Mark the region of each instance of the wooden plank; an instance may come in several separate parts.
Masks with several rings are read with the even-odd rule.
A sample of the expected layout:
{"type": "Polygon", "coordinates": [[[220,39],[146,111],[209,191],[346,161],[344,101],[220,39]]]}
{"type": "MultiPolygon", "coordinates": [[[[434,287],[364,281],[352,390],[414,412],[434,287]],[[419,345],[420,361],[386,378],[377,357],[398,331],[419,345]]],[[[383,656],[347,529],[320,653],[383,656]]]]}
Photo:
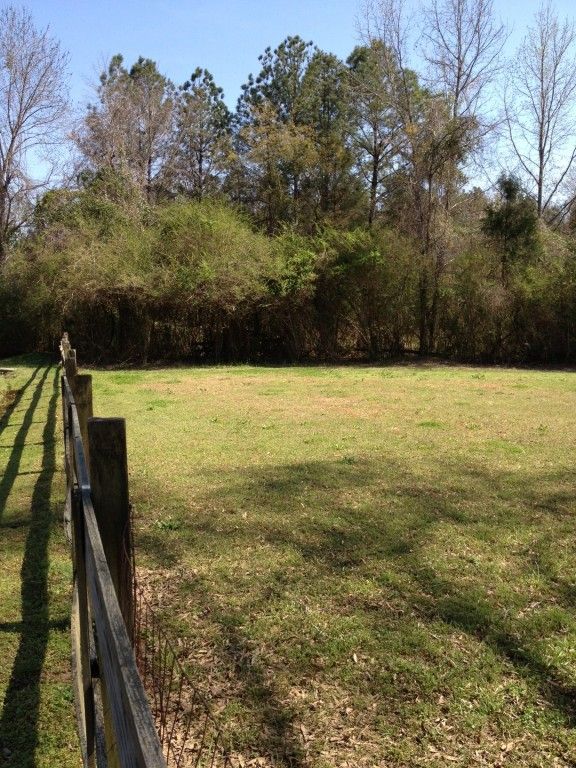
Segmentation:
{"type": "Polygon", "coordinates": [[[72,494],[72,517],[73,539],[75,570],[74,579],[76,594],[74,621],[72,625],[73,633],[73,646],[77,651],[75,677],[80,716],[80,734],[85,768],[94,768],[95,764],[94,701],[90,660],[90,619],[88,609],[85,550],[84,519],[81,495],[76,489],[72,494]]]}
{"type": "Polygon", "coordinates": [[[84,490],[83,497],[86,537],[87,575],[92,613],[95,622],[101,678],[105,680],[119,759],[123,768],[165,768],[165,762],[153,719],[143,686],[137,670],[135,658],[122,616],[106,560],[90,495],[84,490]]]}
{"type": "Polygon", "coordinates": [[[75,472],[78,484],[81,489],[90,489],[89,477],[84,448],[81,435],[80,424],[73,394],[69,383],[67,377],[63,377],[63,387],[66,400],[69,404],[69,411],[68,416],[69,422],[70,442],[73,454],[75,472]]]}
{"type": "Polygon", "coordinates": [[[68,409],[67,384],[65,376],[63,374],[60,381],[61,385],[62,409],[62,418],[64,442],[64,449],[66,464],[66,473],[68,478],[68,457],[69,453],[68,448],[69,437],[68,414],[68,409]]]}
{"type": "Polygon", "coordinates": [[[93,415],[92,375],[86,374],[78,374],[74,379],[73,387],[74,399],[78,415],[78,421],[84,449],[84,455],[87,467],[90,467],[89,453],[88,430],[88,421],[93,415]]]}

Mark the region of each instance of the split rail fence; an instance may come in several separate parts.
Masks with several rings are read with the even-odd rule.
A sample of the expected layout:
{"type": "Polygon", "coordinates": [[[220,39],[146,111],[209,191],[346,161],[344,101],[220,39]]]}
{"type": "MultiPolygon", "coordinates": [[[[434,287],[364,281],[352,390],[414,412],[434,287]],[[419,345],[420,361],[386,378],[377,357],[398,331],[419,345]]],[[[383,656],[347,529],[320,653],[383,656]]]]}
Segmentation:
{"type": "Polygon", "coordinates": [[[136,579],[126,449],[125,419],[93,418],[92,376],[78,373],[76,354],[65,333],[60,346],[62,361],[62,397],[67,488],[65,522],[72,549],[74,576],[72,615],[72,666],[79,731],[85,768],[232,768],[251,763],[230,749],[229,744],[205,694],[194,685],[183,668],[171,642],[136,579]]]}
{"type": "Polygon", "coordinates": [[[166,764],[155,723],[137,666],[133,646],[134,611],[133,566],[130,555],[130,520],[125,423],[123,419],[101,419],[92,417],[92,376],[78,374],[75,354],[65,333],[61,343],[63,374],[61,379],[67,487],[65,519],[72,543],[74,582],[72,614],[73,677],[84,766],[88,768],[165,768],[166,764]]]}

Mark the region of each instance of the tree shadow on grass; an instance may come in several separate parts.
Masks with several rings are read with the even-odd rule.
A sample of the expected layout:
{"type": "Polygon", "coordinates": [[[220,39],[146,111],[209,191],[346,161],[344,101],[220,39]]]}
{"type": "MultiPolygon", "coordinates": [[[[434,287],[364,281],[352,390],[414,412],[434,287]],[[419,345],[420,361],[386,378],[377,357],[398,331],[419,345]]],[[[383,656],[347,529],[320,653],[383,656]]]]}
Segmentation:
{"type": "Polygon", "coordinates": [[[263,666],[254,658],[253,649],[242,630],[238,615],[228,612],[224,606],[220,605],[214,595],[207,591],[205,595],[206,603],[210,605],[213,617],[219,622],[222,652],[225,657],[226,667],[231,669],[240,689],[237,695],[251,711],[257,726],[257,733],[252,736],[251,748],[259,755],[266,755],[272,758],[274,765],[290,768],[304,768],[307,763],[305,753],[297,739],[296,732],[295,714],[281,699],[280,693],[263,666]]]}
{"type": "MultiPolygon", "coordinates": [[[[441,558],[441,542],[453,530],[457,541],[477,538],[482,552],[490,549],[490,537],[514,537],[515,531],[525,529],[527,541],[539,533],[542,518],[553,530],[555,525],[572,525],[565,506],[573,500],[566,489],[569,478],[548,471],[512,478],[510,472],[485,466],[482,461],[453,462],[437,457],[434,472],[423,476],[391,461],[376,460],[308,462],[265,467],[237,468],[227,483],[215,475],[214,490],[197,503],[198,508],[175,534],[147,532],[147,546],[152,546],[160,564],[174,566],[182,559],[193,561],[195,551],[205,560],[209,553],[237,552],[267,548],[277,556],[276,564],[264,565],[251,581],[248,602],[252,614],[274,610],[273,601],[289,590],[306,589],[306,579],[335,580],[331,602],[346,601],[345,579],[363,575],[378,582],[380,572],[393,572],[392,592],[396,595],[402,618],[388,616],[387,602],[355,605],[377,638],[390,620],[395,631],[404,620],[431,624],[440,621],[478,639],[513,667],[516,673],[572,726],[576,725],[576,686],[556,667],[546,662],[536,642],[531,643],[521,623],[514,622],[491,593],[488,575],[476,590],[469,585],[465,573],[444,574],[442,567],[427,567],[429,537],[436,538],[436,555],[441,558]],[[299,574],[282,573],[283,555],[292,552],[300,556],[299,574]],[[310,493],[315,494],[313,507],[323,506],[323,513],[307,514],[310,493]],[[355,503],[368,488],[370,497],[364,506],[355,503]],[[250,507],[246,520],[238,512],[250,507]],[[443,478],[434,488],[434,476],[443,478]]],[[[234,611],[227,610],[225,599],[201,579],[194,580],[194,599],[211,611],[211,620],[218,624],[222,638],[222,665],[232,668],[246,706],[260,714],[263,736],[257,746],[268,754],[284,745],[284,763],[297,765],[304,757],[293,731],[294,716],[271,685],[264,666],[245,661],[251,657],[250,639],[234,611]]],[[[568,603],[568,585],[550,579],[545,586],[553,601],[568,603]]],[[[530,554],[520,549],[512,552],[516,567],[530,571],[530,554]]],[[[170,506],[185,508],[185,501],[174,498],[170,506]]]]}
{"type": "MultiPolygon", "coordinates": [[[[23,442],[29,424],[49,374],[53,371],[53,380],[45,425],[43,430],[44,448],[40,473],[34,486],[31,502],[31,517],[21,570],[21,588],[22,620],[19,627],[20,639],[4,701],[0,724],[0,747],[12,756],[5,763],[25,768],[36,766],[35,753],[38,742],[38,723],[41,691],[40,686],[50,632],[48,580],[48,549],[52,520],[50,500],[52,482],[55,470],[55,446],[54,439],[59,388],[57,369],[47,368],[37,386],[18,435],[18,441],[23,442]]],[[[0,509],[4,508],[15,475],[21,461],[17,451],[15,458],[10,460],[0,488],[0,509]]],[[[0,762],[4,758],[0,752],[0,762]]]]}
{"type": "MultiPolygon", "coordinates": [[[[485,467],[481,462],[449,463],[437,458],[437,477],[451,477],[453,485],[461,482],[461,493],[446,498],[430,485],[430,477],[424,478],[404,467],[367,461],[348,466],[338,462],[320,462],[250,469],[240,472],[235,485],[216,494],[233,498],[250,496],[266,500],[256,521],[239,531],[204,517],[197,522],[198,536],[228,538],[236,547],[261,542],[280,548],[295,550],[313,567],[310,572],[338,579],[357,573],[375,574],[378,562],[405,578],[399,594],[408,612],[431,622],[440,620],[480,640],[514,667],[518,675],[527,681],[551,707],[563,715],[570,728],[576,726],[576,685],[556,665],[547,662],[522,623],[514,623],[496,599],[488,597],[481,585],[476,592],[455,574],[449,577],[424,566],[422,555],[436,526],[456,526],[464,537],[478,536],[485,547],[482,528],[491,527],[495,536],[512,534],[524,525],[531,536],[538,535],[544,517],[548,526],[572,525],[566,506],[574,503],[565,473],[541,472],[533,476],[510,477],[510,472],[485,467]],[[305,499],[303,484],[314,489],[324,488],[330,506],[323,518],[307,519],[298,509],[305,499]],[[388,496],[380,503],[373,497],[368,515],[350,505],[355,489],[364,489],[373,483],[377,493],[388,496]],[[397,491],[406,503],[397,513],[390,508],[397,491]],[[503,502],[495,513],[494,493],[502,495],[503,502]],[[474,504],[485,497],[484,516],[474,504]],[[384,471],[386,483],[380,482],[384,471]]],[[[571,607],[575,590],[551,574],[545,586],[553,601],[571,607]]],[[[531,570],[530,553],[519,551],[513,554],[520,566],[531,570]]],[[[374,631],[379,632],[387,616],[371,611],[374,631]]]]}
{"type": "Polygon", "coordinates": [[[530,684],[535,685],[544,699],[565,717],[567,723],[572,729],[576,724],[576,685],[567,681],[553,665],[547,664],[530,644],[529,638],[524,638],[502,614],[502,610],[481,598],[478,594],[442,579],[429,570],[425,573],[421,570],[418,577],[426,596],[416,602],[420,615],[431,621],[438,619],[481,641],[493,651],[511,663],[517,673],[530,684]]]}
{"type": "MultiPolygon", "coordinates": [[[[291,533],[281,525],[286,521],[286,498],[296,504],[295,496],[304,483],[329,486],[367,483],[373,472],[367,465],[353,469],[348,465],[329,462],[309,462],[281,468],[276,466],[257,478],[251,477],[239,479],[244,491],[261,493],[267,500],[270,520],[266,523],[259,521],[240,527],[236,515],[221,523],[209,512],[195,514],[192,524],[183,523],[177,531],[162,530],[154,526],[138,537],[138,543],[163,567],[175,567],[196,542],[208,549],[215,542],[214,556],[231,533],[236,547],[252,546],[259,541],[279,543],[281,538],[291,542],[291,533]]],[[[219,667],[230,671],[236,691],[233,697],[249,712],[247,730],[240,737],[252,754],[267,755],[278,765],[294,768],[302,768],[308,764],[306,752],[299,739],[295,713],[285,701],[263,664],[256,658],[249,638],[242,627],[242,616],[230,609],[208,582],[196,577],[194,581],[195,600],[210,614],[210,620],[218,624],[219,642],[215,651],[220,658],[219,667]]],[[[329,547],[322,543],[322,556],[328,552],[331,568],[344,561],[350,564],[350,551],[341,544],[341,531],[337,525],[330,533],[333,540],[329,547]]],[[[265,606],[270,602],[269,584],[259,584],[252,605],[257,602],[265,606]]],[[[306,553],[311,557],[320,556],[319,549],[306,553]]]]}
{"type": "MultiPolygon", "coordinates": [[[[368,522],[359,511],[350,510],[343,500],[330,508],[336,520],[309,519],[303,516],[302,499],[310,492],[327,493],[358,490],[376,481],[379,471],[377,463],[362,461],[352,464],[346,461],[311,461],[238,472],[234,487],[227,487],[204,499],[205,511],[196,510],[188,521],[183,517],[181,527],[175,532],[150,528],[137,540],[162,568],[175,567],[197,547],[219,559],[223,550],[241,552],[260,547],[300,552],[303,560],[317,572],[346,574],[360,565],[365,557],[374,557],[383,551],[387,557],[405,551],[410,545],[410,534],[405,541],[382,525],[382,518],[378,515],[368,522]],[[259,515],[249,513],[246,522],[227,500],[228,495],[238,498],[253,499],[259,515]]],[[[212,651],[216,654],[218,672],[233,681],[231,701],[239,703],[244,711],[241,740],[245,738],[251,754],[268,755],[276,765],[299,767],[310,763],[298,724],[302,716],[291,705],[286,691],[276,684],[266,665],[255,652],[253,640],[243,626],[247,615],[234,610],[211,582],[196,575],[190,584],[181,578],[181,587],[194,590],[194,601],[211,624],[217,626],[219,639],[212,651]]],[[[290,576],[283,571],[281,555],[266,577],[260,578],[255,574],[248,602],[251,615],[268,611],[289,586],[290,576]]],[[[429,524],[427,518],[412,521],[414,528],[429,524]]],[[[177,499],[172,507],[178,509],[177,499]]]]}

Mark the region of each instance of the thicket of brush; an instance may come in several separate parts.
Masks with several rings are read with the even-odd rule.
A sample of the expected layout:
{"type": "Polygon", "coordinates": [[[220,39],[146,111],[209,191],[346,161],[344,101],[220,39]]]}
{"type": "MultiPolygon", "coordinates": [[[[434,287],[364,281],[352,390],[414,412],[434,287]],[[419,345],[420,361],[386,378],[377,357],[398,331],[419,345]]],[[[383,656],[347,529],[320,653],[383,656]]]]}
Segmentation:
{"type": "MultiPolygon", "coordinates": [[[[225,202],[180,200],[150,206],[116,181],[97,179],[78,191],[50,191],[37,207],[33,228],[8,259],[0,278],[0,355],[35,349],[51,349],[63,329],[67,329],[86,360],[145,364],[163,360],[218,361],[380,359],[419,349],[423,265],[418,242],[387,226],[339,228],[327,223],[308,236],[287,228],[272,237],[257,231],[246,217],[225,202]]],[[[525,222],[517,235],[499,234],[496,214],[509,204],[503,201],[499,206],[477,211],[476,223],[453,229],[450,260],[437,299],[433,352],[462,360],[489,362],[575,362],[576,264],[572,238],[552,232],[534,218],[529,238],[525,222]]]]}

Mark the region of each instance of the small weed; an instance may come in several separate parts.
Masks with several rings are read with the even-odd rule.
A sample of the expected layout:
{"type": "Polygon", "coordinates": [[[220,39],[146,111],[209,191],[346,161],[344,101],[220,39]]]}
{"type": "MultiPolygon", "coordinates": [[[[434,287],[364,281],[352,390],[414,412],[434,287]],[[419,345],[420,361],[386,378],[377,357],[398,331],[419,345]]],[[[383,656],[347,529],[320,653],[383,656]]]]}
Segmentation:
{"type": "Polygon", "coordinates": [[[169,405],[169,401],[165,399],[155,399],[148,402],[146,408],[151,411],[153,410],[165,408],[169,405]]]}
{"type": "Polygon", "coordinates": [[[181,519],[169,516],[164,518],[156,520],[154,523],[154,527],[158,530],[163,531],[177,531],[181,529],[183,524],[181,519]]]}

